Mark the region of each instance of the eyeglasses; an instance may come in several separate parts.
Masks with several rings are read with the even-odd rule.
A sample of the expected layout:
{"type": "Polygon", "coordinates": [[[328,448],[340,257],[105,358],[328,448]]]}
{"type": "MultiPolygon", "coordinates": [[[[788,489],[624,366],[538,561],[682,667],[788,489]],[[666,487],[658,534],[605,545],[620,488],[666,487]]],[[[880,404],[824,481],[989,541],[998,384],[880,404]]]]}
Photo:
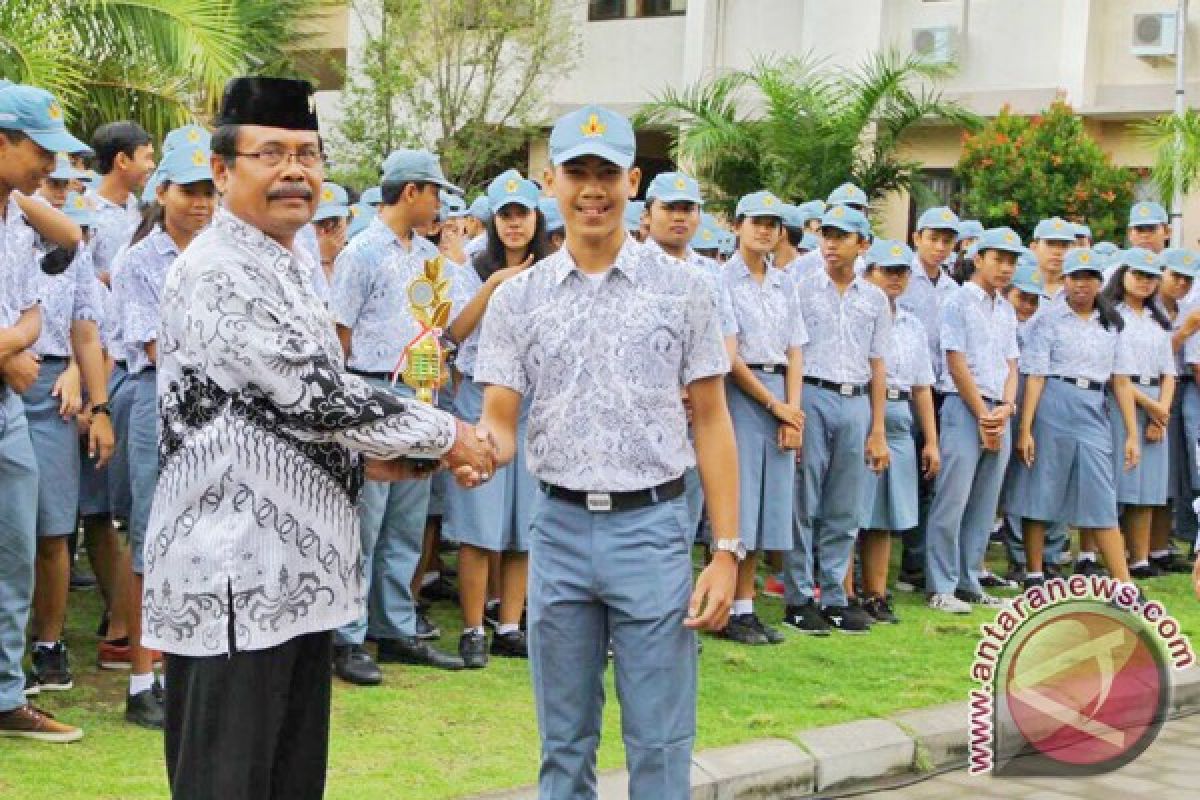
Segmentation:
{"type": "Polygon", "coordinates": [[[295,151],[291,151],[281,147],[268,146],[258,151],[252,152],[235,152],[236,156],[241,157],[258,158],[263,165],[270,167],[276,167],[286,160],[295,159],[302,167],[311,168],[320,165],[323,160],[323,155],[320,149],[315,147],[303,147],[295,151]]]}

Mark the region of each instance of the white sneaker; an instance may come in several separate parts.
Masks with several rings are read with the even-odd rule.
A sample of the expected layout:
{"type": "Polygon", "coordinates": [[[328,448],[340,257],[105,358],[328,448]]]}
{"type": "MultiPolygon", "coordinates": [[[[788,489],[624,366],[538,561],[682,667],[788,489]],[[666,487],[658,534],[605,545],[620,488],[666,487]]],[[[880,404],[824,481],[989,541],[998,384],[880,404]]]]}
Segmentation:
{"type": "Polygon", "coordinates": [[[955,614],[970,614],[972,610],[970,604],[964,602],[950,593],[940,593],[931,595],[928,599],[927,604],[930,609],[955,614]]]}

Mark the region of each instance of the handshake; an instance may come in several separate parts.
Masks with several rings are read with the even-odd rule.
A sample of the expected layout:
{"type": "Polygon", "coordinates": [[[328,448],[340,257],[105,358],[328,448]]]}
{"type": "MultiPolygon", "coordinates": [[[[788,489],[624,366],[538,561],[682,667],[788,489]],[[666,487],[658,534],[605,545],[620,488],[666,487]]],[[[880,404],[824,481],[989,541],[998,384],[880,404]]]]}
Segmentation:
{"type": "Polygon", "coordinates": [[[369,480],[387,482],[428,478],[441,467],[450,470],[458,484],[464,488],[476,488],[491,479],[497,468],[497,448],[495,438],[491,432],[457,419],[455,440],[450,450],[438,461],[426,461],[404,458],[389,460],[367,459],[366,464],[366,476],[369,480]]]}

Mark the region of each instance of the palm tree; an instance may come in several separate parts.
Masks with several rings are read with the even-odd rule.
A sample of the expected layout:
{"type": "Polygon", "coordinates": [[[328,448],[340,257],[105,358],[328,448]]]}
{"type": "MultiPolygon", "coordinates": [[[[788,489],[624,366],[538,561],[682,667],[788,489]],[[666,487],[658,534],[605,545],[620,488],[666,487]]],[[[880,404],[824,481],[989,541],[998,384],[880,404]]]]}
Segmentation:
{"type": "Polygon", "coordinates": [[[666,89],[636,115],[635,124],[679,126],[674,153],[677,160],[688,165],[717,196],[710,205],[729,209],[740,195],[765,187],[787,198],[819,198],[849,179],[875,198],[897,189],[919,190],[919,163],[900,157],[900,139],[920,122],[943,121],[974,129],[980,124],[977,117],[928,86],[948,75],[947,68],[888,51],[872,56],[854,70],[831,68],[813,59],[776,58],[757,61],[750,69],[731,72],[680,90],[666,89]]]}
{"type": "Polygon", "coordinates": [[[136,119],[154,135],[215,111],[224,82],[236,74],[264,70],[277,74],[291,70],[283,45],[298,41],[293,22],[319,5],[322,0],[15,0],[0,3],[0,75],[14,81],[42,86],[54,92],[63,103],[75,129],[85,134],[101,123],[118,119],[136,119]]]}
{"type": "Polygon", "coordinates": [[[1137,123],[1134,128],[1138,136],[1156,152],[1156,159],[1151,175],[1159,196],[1167,203],[1171,203],[1177,183],[1184,195],[1193,191],[1200,176],[1200,113],[1194,109],[1187,109],[1183,116],[1167,115],[1137,123]]]}

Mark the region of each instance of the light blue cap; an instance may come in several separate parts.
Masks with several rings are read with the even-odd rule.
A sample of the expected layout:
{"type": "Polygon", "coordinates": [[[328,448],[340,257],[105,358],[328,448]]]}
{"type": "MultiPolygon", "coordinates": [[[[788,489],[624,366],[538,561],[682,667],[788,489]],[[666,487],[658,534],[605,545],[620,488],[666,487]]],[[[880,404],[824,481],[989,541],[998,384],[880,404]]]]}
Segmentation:
{"type": "Polygon", "coordinates": [[[1186,248],[1166,248],[1161,255],[1163,266],[1181,275],[1195,278],[1200,272],[1200,256],[1196,251],[1186,248]]]}
{"type": "Polygon", "coordinates": [[[160,183],[167,181],[172,183],[185,185],[202,181],[213,181],[213,176],[210,163],[211,153],[207,146],[191,145],[178,148],[164,155],[156,170],[160,183]]]}
{"type": "Polygon", "coordinates": [[[68,193],[62,210],[72,221],[81,226],[95,227],[96,221],[95,204],[91,198],[82,194],[73,191],[68,193]]]}
{"type": "Polygon", "coordinates": [[[1079,272],[1093,272],[1102,275],[1105,266],[1102,258],[1096,255],[1092,248],[1075,248],[1068,252],[1064,260],[1062,273],[1064,276],[1079,272]]]}
{"type": "Polygon", "coordinates": [[[564,221],[556,198],[550,197],[541,197],[538,202],[538,207],[542,214],[545,220],[545,225],[547,233],[563,230],[564,226],[564,221]]]}
{"type": "Polygon", "coordinates": [[[1142,201],[1131,206],[1128,227],[1144,225],[1168,224],[1169,219],[1167,212],[1160,203],[1149,201],[1142,201]]]}
{"type": "Polygon", "coordinates": [[[169,131],[163,141],[162,150],[164,154],[182,146],[201,146],[211,148],[211,133],[201,126],[194,124],[188,124],[169,131]]]}
{"type": "Polygon", "coordinates": [[[786,203],[783,206],[783,222],[784,226],[790,229],[798,231],[803,229],[809,218],[798,206],[786,203]]]}
{"type": "Polygon", "coordinates": [[[1018,234],[1009,227],[998,227],[985,230],[975,244],[977,253],[987,250],[996,250],[1013,253],[1019,256],[1025,249],[1018,234]]]}
{"type": "Polygon", "coordinates": [[[1096,242],[1092,247],[1093,251],[1102,256],[1111,256],[1118,252],[1120,248],[1114,243],[1106,241],[1096,242]]]}
{"type": "Polygon", "coordinates": [[[1075,225],[1059,217],[1051,217],[1039,221],[1033,232],[1032,239],[1039,241],[1061,241],[1074,243],[1075,238],[1075,225]]]}
{"type": "Polygon", "coordinates": [[[318,206],[313,218],[313,222],[338,217],[346,217],[350,216],[349,198],[346,190],[338,184],[330,182],[324,182],[321,189],[318,206]]]}
{"type": "Polygon", "coordinates": [[[958,215],[948,207],[933,207],[922,213],[918,220],[916,230],[919,232],[926,229],[935,230],[947,230],[959,234],[960,227],[958,215]]]}
{"type": "Polygon", "coordinates": [[[831,192],[827,199],[827,206],[846,205],[857,205],[865,207],[868,205],[868,199],[864,191],[860,188],[852,183],[847,182],[838,187],[831,192]]]}
{"type": "Polygon", "coordinates": [[[426,149],[398,149],[389,154],[383,163],[382,176],[382,183],[400,183],[409,182],[433,184],[457,194],[462,194],[461,189],[447,181],[437,157],[426,149]]]}
{"type": "Polygon", "coordinates": [[[462,218],[469,215],[469,210],[465,202],[461,196],[442,190],[438,192],[441,204],[439,212],[439,216],[442,221],[453,219],[462,218]]]}
{"type": "Polygon", "coordinates": [[[698,181],[682,172],[665,172],[657,175],[651,182],[646,193],[646,201],[655,200],[663,203],[684,202],[690,202],[701,206],[703,202],[698,181]]]}
{"type": "Polygon", "coordinates": [[[349,207],[350,218],[347,230],[347,239],[350,239],[365,230],[378,213],[374,207],[364,202],[359,202],[349,207]]]}
{"type": "Polygon", "coordinates": [[[482,223],[485,223],[492,218],[492,210],[486,194],[478,197],[472,202],[469,208],[470,214],[482,223]]]}
{"type": "Polygon", "coordinates": [[[75,169],[71,162],[68,153],[61,152],[56,155],[55,167],[48,177],[57,180],[81,180],[87,175],[84,171],[75,169]]]}
{"type": "Polygon", "coordinates": [[[382,194],[380,186],[373,186],[364,190],[360,196],[359,202],[371,206],[379,206],[382,202],[382,194]]]}
{"type": "Polygon", "coordinates": [[[62,107],[51,93],[37,87],[14,84],[0,89],[0,128],[19,131],[45,150],[70,153],[90,152],[90,148],[66,130],[62,107]]]}
{"type": "Polygon", "coordinates": [[[697,250],[715,250],[719,248],[722,231],[715,223],[715,221],[702,219],[700,224],[690,243],[691,248],[697,250]]]}
{"type": "Polygon", "coordinates": [[[1111,259],[1110,265],[1119,267],[1126,266],[1132,270],[1157,276],[1161,276],[1165,265],[1163,256],[1144,248],[1134,247],[1121,251],[1111,259]]]}
{"type": "Polygon", "coordinates": [[[977,220],[972,219],[968,220],[959,220],[958,235],[960,240],[969,239],[977,239],[982,235],[984,228],[981,222],[977,220]]]}
{"type": "Polygon", "coordinates": [[[874,242],[866,253],[865,260],[868,265],[883,267],[896,267],[901,266],[911,269],[914,258],[914,254],[910,247],[899,241],[884,239],[879,239],[874,242]]]}
{"type": "Polygon", "coordinates": [[[549,142],[550,157],[553,164],[560,165],[569,160],[585,156],[597,156],[626,170],[635,162],[636,142],[632,125],[624,116],[600,106],[589,105],[559,118],[553,127],[549,142]]]}
{"type": "Polygon", "coordinates": [[[821,218],[821,225],[822,229],[830,227],[867,237],[871,235],[870,223],[861,211],[842,205],[830,207],[821,218]]]}
{"type": "Polygon", "coordinates": [[[144,185],[140,199],[143,206],[148,205],[156,201],[156,195],[158,186],[162,181],[161,165],[155,167],[155,169],[147,179],[144,185]]]}
{"type": "Polygon", "coordinates": [[[1020,255],[1011,282],[1011,286],[1025,293],[1045,296],[1045,289],[1042,277],[1038,267],[1037,259],[1030,251],[1020,255]]]}
{"type": "Polygon", "coordinates": [[[805,232],[801,239],[797,249],[811,252],[820,249],[820,241],[816,235],[811,232],[805,232]]]}
{"type": "Polygon", "coordinates": [[[826,209],[826,205],[824,201],[818,199],[799,204],[797,208],[806,216],[807,220],[820,219],[826,209]]]}
{"type": "Polygon", "coordinates": [[[514,169],[510,169],[495,177],[488,186],[485,201],[488,207],[492,212],[496,212],[508,205],[516,204],[532,210],[537,208],[540,194],[536,184],[522,176],[520,172],[514,169]]]}
{"type": "Polygon", "coordinates": [[[784,216],[784,203],[770,191],[762,190],[743,196],[736,205],[735,217],[774,217],[782,220],[784,216]]]}
{"type": "Polygon", "coordinates": [[[1092,238],[1092,232],[1089,226],[1085,224],[1076,223],[1074,227],[1074,234],[1076,238],[1085,237],[1091,240],[1092,238]]]}
{"type": "Polygon", "coordinates": [[[640,230],[642,217],[645,209],[645,203],[642,201],[631,200],[626,203],[624,214],[624,220],[627,230],[632,232],[640,230]]]}
{"type": "Polygon", "coordinates": [[[718,251],[723,255],[730,256],[735,252],[737,245],[737,237],[732,231],[722,231],[720,235],[720,242],[718,246],[718,251]]]}

